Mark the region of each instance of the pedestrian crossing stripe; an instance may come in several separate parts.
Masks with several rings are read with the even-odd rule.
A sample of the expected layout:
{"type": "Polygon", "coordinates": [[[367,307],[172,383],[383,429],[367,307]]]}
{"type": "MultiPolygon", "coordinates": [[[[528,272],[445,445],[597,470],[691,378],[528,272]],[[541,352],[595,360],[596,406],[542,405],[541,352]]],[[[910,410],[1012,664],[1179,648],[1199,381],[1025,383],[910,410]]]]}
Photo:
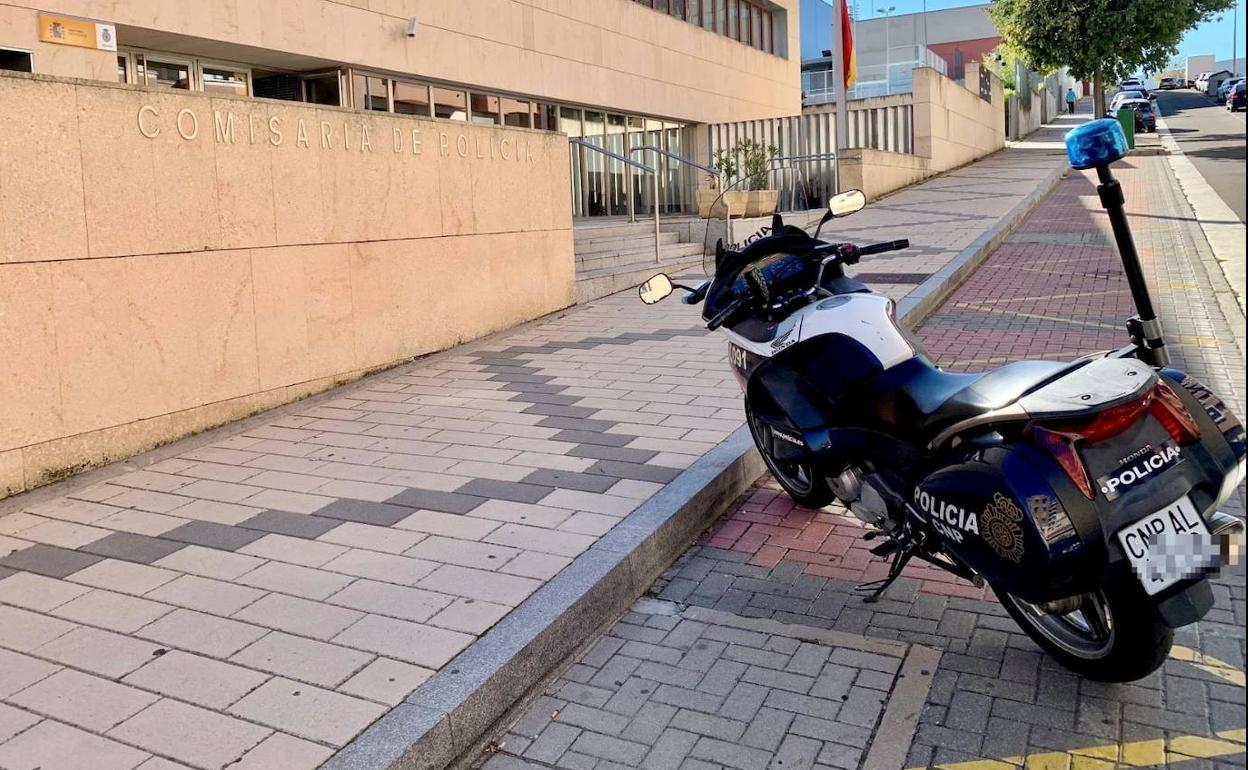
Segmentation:
{"type": "Polygon", "coordinates": [[[1045,752],[994,759],[985,759],[935,765],[940,770],[1055,770],[1113,770],[1124,767],[1139,767],[1172,766],[1185,761],[1243,754],[1245,750],[1246,730],[1242,728],[1218,732],[1212,737],[1190,735],[1164,739],[1143,740],[1094,746],[1063,751],[1045,752]]]}
{"type": "Polygon", "coordinates": [[[1172,649],[1170,658],[1190,663],[1200,669],[1227,682],[1245,688],[1245,673],[1231,664],[1187,647],[1176,645],[1172,649]]]}

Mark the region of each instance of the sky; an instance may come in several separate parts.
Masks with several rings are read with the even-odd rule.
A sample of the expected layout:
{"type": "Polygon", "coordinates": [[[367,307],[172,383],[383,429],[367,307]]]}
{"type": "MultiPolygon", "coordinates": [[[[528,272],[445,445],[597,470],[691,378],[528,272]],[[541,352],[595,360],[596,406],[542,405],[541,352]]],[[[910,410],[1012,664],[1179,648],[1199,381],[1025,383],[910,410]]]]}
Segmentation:
{"type": "MultiPolygon", "coordinates": [[[[1231,59],[1232,55],[1233,13],[1229,9],[1220,20],[1216,18],[1188,32],[1180,43],[1179,56],[1214,54],[1217,60],[1231,59]]],[[[924,10],[925,0],[858,0],[857,6],[862,18],[870,18],[876,8],[895,5],[898,13],[916,13],[924,10]]],[[[1240,61],[1239,71],[1245,70],[1244,58],[1246,49],[1245,30],[1245,0],[1236,0],[1239,6],[1237,43],[1235,47],[1240,61]]],[[[926,5],[927,10],[979,4],[976,0],[927,0],[926,5]]],[[[847,0],[852,10],[855,0],[847,0]]]]}

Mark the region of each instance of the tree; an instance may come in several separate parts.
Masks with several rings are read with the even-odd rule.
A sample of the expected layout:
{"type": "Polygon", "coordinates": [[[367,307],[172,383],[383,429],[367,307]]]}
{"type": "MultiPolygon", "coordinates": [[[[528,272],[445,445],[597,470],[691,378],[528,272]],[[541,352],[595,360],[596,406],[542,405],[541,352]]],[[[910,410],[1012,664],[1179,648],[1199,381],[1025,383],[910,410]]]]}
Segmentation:
{"type": "Polygon", "coordinates": [[[1117,81],[1143,69],[1154,71],[1161,70],[1173,55],[1184,32],[1231,6],[1235,0],[995,0],[989,8],[1007,48],[1041,71],[1067,66],[1072,77],[1093,80],[1095,112],[1098,117],[1104,116],[1104,85],[1106,78],[1117,81]]]}

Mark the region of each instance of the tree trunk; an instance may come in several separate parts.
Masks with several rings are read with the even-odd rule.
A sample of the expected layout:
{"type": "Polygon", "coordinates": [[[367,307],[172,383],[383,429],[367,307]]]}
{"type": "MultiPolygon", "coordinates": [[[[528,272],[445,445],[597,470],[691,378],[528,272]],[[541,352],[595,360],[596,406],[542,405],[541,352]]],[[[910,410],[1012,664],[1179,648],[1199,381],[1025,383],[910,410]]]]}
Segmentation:
{"type": "Polygon", "coordinates": [[[1093,83],[1094,117],[1099,119],[1106,117],[1104,83],[1104,79],[1102,71],[1098,69],[1094,74],[1093,83]]]}

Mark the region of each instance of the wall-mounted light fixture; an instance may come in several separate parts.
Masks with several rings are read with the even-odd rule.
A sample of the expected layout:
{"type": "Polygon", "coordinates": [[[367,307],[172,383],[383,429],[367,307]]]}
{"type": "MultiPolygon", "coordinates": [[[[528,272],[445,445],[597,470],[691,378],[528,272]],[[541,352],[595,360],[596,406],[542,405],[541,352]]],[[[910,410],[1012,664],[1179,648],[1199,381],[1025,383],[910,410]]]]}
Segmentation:
{"type": "Polygon", "coordinates": [[[406,37],[411,38],[416,37],[418,26],[418,21],[416,17],[411,17],[408,21],[406,27],[406,37]]]}

